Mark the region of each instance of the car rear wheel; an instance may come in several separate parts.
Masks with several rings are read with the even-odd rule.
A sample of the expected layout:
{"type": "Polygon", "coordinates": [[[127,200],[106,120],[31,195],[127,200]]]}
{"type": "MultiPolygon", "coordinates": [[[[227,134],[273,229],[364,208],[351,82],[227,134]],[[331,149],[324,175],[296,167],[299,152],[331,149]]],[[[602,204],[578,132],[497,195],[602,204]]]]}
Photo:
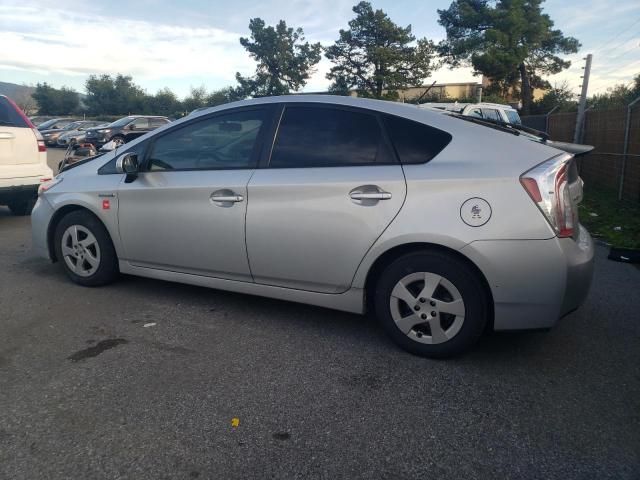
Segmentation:
{"type": "Polygon", "coordinates": [[[111,283],[118,275],[118,260],[111,239],[104,225],[94,216],[88,212],[82,211],[75,211],[66,215],[57,225],[54,236],[56,255],[63,265],[66,273],[73,282],[86,286],[97,286],[111,283]]]}
{"type": "Polygon", "coordinates": [[[416,355],[435,358],[443,358],[457,355],[469,349],[479,339],[485,328],[489,313],[488,298],[477,272],[466,263],[455,256],[437,251],[427,251],[403,255],[386,267],[380,276],[375,289],[375,313],[383,327],[395,342],[404,349],[416,355]]]}
{"type": "Polygon", "coordinates": [[[37,199],[30,197],[13,201],[8,204],[8,206],[14,216],[23,216],[30,215],[33,208],[37,199]]]}

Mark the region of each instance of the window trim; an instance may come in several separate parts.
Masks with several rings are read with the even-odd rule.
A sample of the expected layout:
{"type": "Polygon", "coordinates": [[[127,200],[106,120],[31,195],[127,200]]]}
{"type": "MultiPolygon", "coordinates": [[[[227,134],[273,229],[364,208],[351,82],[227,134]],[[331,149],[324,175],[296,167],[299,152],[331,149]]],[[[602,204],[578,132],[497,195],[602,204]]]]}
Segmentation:
{"type": "Polygon", "coordinates": [[[394,147],[390,140],[389,135],[382,120],[382,113],[375,110],[370,110],[365,108],[334,104],[310,102],[281,102],[278,114],[273,116],[277,118],[275,128],[271,133],[271,145],[265,158],[261,159],[261,163],[259,168],[264,168],[272,170],[322,168],[346,168],[380,166],[401,166],[400,160],[394,147]],[[280,126],[284,117],[287,108],[297,108],[316,108],[321,109],[346,111],[373,116],[377,123],[382,135],[382,141],[386,148],[392,158],[391,162],[373,162],[341,165],[291,166],[279,166],[275,167],[271,166],[271,161],[280,130],[280,126]]]}
{"type": "Polygon", "coordinates": [[[212,171],[235,170],[248,170],[257,168],[259,158],[263,148],[265,134],[271,123],[271,118],[273,115],[273,108],[267,104],[265,105],[255,105],[247,107],[239,107],[218,111],[205,116],[200,116],[184,123],[176,127],[165,130],[155,135],[149,139],[148,143],[144,148],[144,152],[142,162],[140,162],[140,174],[162,172],[160,173],[194,171],[212,171]],[[165,170],[149,170],[150,155],[157,140],[169,134],[171,134],[189,126],[223,116],[232,114],[252,111],[261,110],[265,112],[265,117],[258,133],[256,139],[250,158],[250,165],[246,166],[236,167],[204,168],[188,168],[165,170]]]}

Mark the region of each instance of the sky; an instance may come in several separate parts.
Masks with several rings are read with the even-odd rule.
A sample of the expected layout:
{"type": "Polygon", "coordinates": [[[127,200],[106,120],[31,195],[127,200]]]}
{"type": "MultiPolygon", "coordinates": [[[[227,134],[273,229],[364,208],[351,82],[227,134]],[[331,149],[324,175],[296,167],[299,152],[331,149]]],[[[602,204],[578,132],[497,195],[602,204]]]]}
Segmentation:
{"type": "MultiPolygon", "coordinates": [[[[82,93],[88,74],[126,74],[151,94],[167,86],[182,98],[188,94],[191,86],[204,86],[211,90],[235,84],[235,71],[247,75],[254,71],[255,64],[238,42],[239,36],[248,36],[249,18],[261,17],[271,26],[283,18],[289,26],[303,27],[307,40],[330,46],[353,15],[351,9],[358,0],[179,0],[113,0],[105,1],[69,0],[43,1],[21,0],[0,0],[0,81],[22,84],[32,84],[45,81],[55,87],[68,86],[82,93]]],[[[640,73],[640,0],[547,0],[542,6],[565,35],[576,37],[583,44],[578,54],[566,57],[573,62],[571,68],[549,79],[553,85],[565,82],[576,93],[580,92],[583,58],[588,53],[594,54],[589,93],[601,93],[614,84],[630,82],[635,74],[640,73]]],[[[447,8],[452,0],[372,0],[373,8],[382,8],[397,25],[412,25],[415,36],[428,38],[438,42],[444,38],[446,32],[437,22],[437,9],[447,8]]],[[[439,83],[479,81],[470,68],[451,70],[445,67],[433,73],[425,83],[439,83]]],[[[325,76],[331,64],[323,58],[304,91],[324,91],[330,83],[325,76]]]]}

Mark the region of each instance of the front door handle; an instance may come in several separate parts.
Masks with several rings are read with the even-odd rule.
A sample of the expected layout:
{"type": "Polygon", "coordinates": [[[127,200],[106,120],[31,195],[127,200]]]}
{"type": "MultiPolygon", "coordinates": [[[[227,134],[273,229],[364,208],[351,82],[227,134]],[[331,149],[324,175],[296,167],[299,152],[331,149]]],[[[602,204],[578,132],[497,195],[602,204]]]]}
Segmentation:
{"type": "Polygon", "coordinates": [[[225,189],[224,190],[220,190],[213,192],[210,198],[211,201],[217,204],[231,203],[235,203],[244,201],[244,196],[237,194],[231,190],[225,189]]]}
{"type": "Polygon", "coordinates": [[[392,193],[384,191],[367,193],[359,191],[353,191],[349,193],[352,200],[387,200],[392,198],[392,193]]]}

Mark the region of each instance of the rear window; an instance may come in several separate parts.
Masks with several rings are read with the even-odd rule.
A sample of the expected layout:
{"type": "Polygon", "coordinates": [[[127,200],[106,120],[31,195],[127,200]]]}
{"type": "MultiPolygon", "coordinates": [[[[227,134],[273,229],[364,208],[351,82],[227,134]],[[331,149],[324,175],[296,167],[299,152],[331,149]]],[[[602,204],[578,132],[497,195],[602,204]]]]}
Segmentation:
{"type": "Polygon", "coordinates": [[[29,128],[28,124],[20,113],[16,109],[8,99],[4,97],[0,97],[0,126],[16,127],[25,128],[29,128]]]}
{"type": "Polygon", "coordinates": [[[452,138],[450,134],[435,128],[417,122],[394,116],[385,116],[384,121],[392,143],[400,159],[401,163],[406,164],[416,164],[425,163],[429,161],[437,155],[448,145],[452,138]]]}

